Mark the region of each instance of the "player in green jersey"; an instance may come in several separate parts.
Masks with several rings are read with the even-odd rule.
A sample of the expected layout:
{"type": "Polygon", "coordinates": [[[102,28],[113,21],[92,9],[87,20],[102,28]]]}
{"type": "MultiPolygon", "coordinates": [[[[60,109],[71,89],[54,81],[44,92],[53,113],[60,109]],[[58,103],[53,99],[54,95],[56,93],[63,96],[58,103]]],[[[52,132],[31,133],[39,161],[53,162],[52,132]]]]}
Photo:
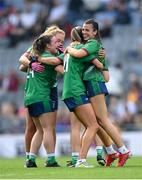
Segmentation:
{"type": "MultiPolygon", "coordinates": [[[[73,75],[70,80],[70,82],[72,82],[70,86],[68,83],[67,87],[69,87],[71,93],[76,93],[76,89],[78,86],[78,90],[80,87],[80,92],[81,92],[83,88],[82,89],[81,85],[76,86],[78,83],[79,77],[83,75],[80,74],[82,70],[81,71],[82,67],[79,71],[78,69],[80,68],[78,68],[79,62],[76,62],[76,63],[73,61],[75,65],[74,64],[74,68],[72,68],[72,70],[74,69],[74,73],[72,73],[73,75]],[[76,74],[75,78],[74,75],[74,74],[76,74]]],[[[76,123],[76,118],[73,124],[71,121],[71,126],[73,125],[74,128],[70,128],[76,131],[77,129],[77,132],[80,132],[80,124],[77,121],[76,123]],[[76,124],[77,125],[79,124],[79,128],[76,128],[76,124]]],[[[80,145],[80,138],[77,137],[79,137],[78,135],[74,135],[76,140],[79,139],[79,140],[76,145],[74,141],[73,147],[74,145],[73,149],[78,149],[79,152],[80,147],[79,149],[80,145]]],[[[74,155],[73,153],[74,158],[73,156],[73,162],[71,161],[72,164],[69,164],[73,166],[75,163],[77,158],[75,153],[74,155]]],[[[74,44],[79,45],[79,43],[81,47],[83,45],[81,45],[79,41],[76,41],[73,43],[72,44],[76,45],[74,44]]],[[[67,63],[65,58],[65,63],[64,63],[66,67],[67,69],[69,65],[68,62],[67,63]]],[[[101,66],[99,64],[100,62],[95,59],[95,65],[97,61],[97,65],[99,65],[100,68],[101,66]]],[[[73,36],[71,37],[75,37],[71,39],[73,39],[73,42],[77,37],[74,36],[78,34],[76,34],[73,36]]],[[[77,32],[78,29],[76,28],[72,30],[74,31],[72,32],[77,32]]],[[[47,60],[48,59],[49,62],[49,58],[47,58],[46,58],[44,62],[49,63],[45,61],[47,60]]],[[[82,63],[83,68],[84,70],[84,66],[82,63]]],[[[71,95],[73,96],[76,94],[71,95]]],[[[51,57],[50,59],[52,60],[51,57]]],[[[65,93],[66,95],[66,90],[65,93]]],[[[66,70],[65,71],[66,73],[66,70]]],[[[80,85],[80,82],[79,83],[80,85]]],[[[68,89],[67,90],[68,92],[68,89]]],[[[72,118],[72,115],[71,116],[72,118]]]]}
{"type": "MultiPolygon", "coordinates": [[[[94,118],[94,122],[91,120],[91,116],[94,114],[91,107],[87,97],[86,94],[86,90],[83,83],[82,78],[82,73],[85,66],[81,61],[78,61],[74,58],[70,56],[66,55],[64,62],[64,78],[63,91],[62,98],[69,109],[69,110],[74,112],[74,113],[83,124],[84,125],[86,129],[83,134],[82,139],[81,148],[80,146],[80,142],[81,141],[77,142],[79,147],[78,148],[80,149],[79,158],[76,164],[76,167],[90,167],[86,162],[86,158],[89,147],[94,137],[92,136],[92,138],[88,138],[89,135],[93,135],[96,132],[92,132],[90,128],[91,128],[90,125],[93,126],[92,122],[93,123],[95,123],[95,116],[94,118]]],[[[79,40],[73,43],[75,44],[75,48],[79,48],[78,49],[82,47],[82,43],[81,45],[79,40]]],[[[86,59],[82,57],[82,61],[87,61],[85,60],[91,61],[92,57],[87,57],[86,59]]]]}
{"type": "MultiPolygon", "coordinates": [[[[29,118],[26,118],[26,123],[25,140],[25,144],[26,152],[27,156],[30,156],[29,155],[29,153],[31,144],[31,140],[35,132],[35,127],[31,118],[29,115],[28,111],[25,112],[27,112],[26,115],[29,118]]],[[[62,45],[63,45],[63,40],[64,42],[65,35],[64,31],[58,28],[58,26],[52,26],[48,28],[42,35],[42,36],[47,34],[51,34],[55,35],[59,44],[59,47],[57,48],[60,48],[59,51],[62,51],[60,50],[62,45]]],[[[57,98],[57,87],[55,87],[51,89],[51,94],[50,96],[52,100],[56,105],[57,106],[58,99],[57,98]]],[[[20,57],[22,63],[28,67],[28,65],[30,62],[28,59],[29,53],[30,53],[29,51],[27,52],[23,55],[21,57],[21,59],[20,57]]],[[[52,153],[52,157],[49,157],[49,159],[53,158],[54,160],[54,157],[52,153]]],[[[36,144],[38,143],[40,144],[42,143],[38,140],[36,144]]],[[[55,136],[55,143],[56,141],[56,134],[55,136]]],[[[38,148],[40,146],[39,144],[38,148]]],[[[48,155],[50,156],[50,154],[48,155]]],[[[28,157],[27,158],[28,161],[28,157]]],[[[25,67],[24,68],[25,70],[25,67]]],[[[55,113],[56,115],[56,112],[55,113]]]]}
{"type": "MultiPolygon", "coordinates": [[[[74,113],[71,113],[71,119],[70,117],[71,125],[71,140],[72,154],[72,158],[70,162],[69,160],[67,166],[71,167],[75,167],[74,166],[77,160],[79,154],[80,144],[80,134],[81,124],[78,120],[77,122],[77,118],[74,113]]],[[[97,160],[100,165],[105,165],[105,160],[103,158],[103,154],[102,143],[99,137],[97,136],[96,135],[95,141],[97,145],[96,150],[97,148],[97,160]]],[[[77,42],[76,40],[78,39],[78,44],[79,42],[79,38],[77,37],[81,37],[82,35],[82,31],[81,33],[82,28],[80,27],[76,27],[72,29],[71,34],[71,38],[73,42],[77,42]]],[[[101,132],[100,130],[99,135],[102,137],[100,138],[106,137],[103,139],[106,145],[110,145],[112,141],[110,141],[110,138],[107,136],[105,132],[101,129],[101,132]],[[106,141],[107,137],[109,140],[109,141],[106,141]]]]}
{"type": "MultiPolygon", "coordinates": [[[[118,162],[117,166],[123,166],[129,157],[131,152],[127,149],[122,140],[120,134],[116,128],[110,121],[108,118],[107,113],[107,109],[105,101],[105,94],[107,93],[107,89],[105,85],[104,81],[100,80],[100,77],[99,78],[98,80],[94,80],[96,77],[96,73],[94,70],[94,77],[92,72],[91,75],[92,73],[91,77],[89,74],[86,87],[88,92],[88,94],[90,97],[90,101],[94,109],[95,113],[99,120],[99,123],[103,128],[109,135],[118,148],[119,155],[115,152],[111,151],[109,146],[106,149],[108,154],[106,160],[106,166],[110,166],[114,160],[118,157],[118,162]]],[[[99,28],[98,23],[93,20],[94,19],[89,19],[84,22],[82,30],[83,37],[86,42],[83,48],[79,50],[69,47],[67,50],[71,55],[77,58],[85,57],[91,54],[93,54],[97,55],[97,53],[95,49],[94,50],[94,46],[96,46],[96,41],[97,41],[99,45],[100,40],[99,33],[99,28]]],[[[85,82],[86,80],[86,74],[85,76],[85,82]]],[[[98,75],[102,76],[102,74],[98,75]]]]}
{"type": "MultiPolygon", "coordinates": [[[[28,109],[30,116],[32,117],[35,124],[37,130],[33,137],[31,144],[29,161],[27,163],[27,167],[36,167],[35,158],[36,160],[37,149],[39,149],[39,142],[37,145],[37,139],[40,139],[40,143],[43,137],[43,144],[48,156],[48,160],[46,164],[47,168],[54,165],[59,166],[56,161],[54,153],[55,149],[55,132],[56,118],[56,114],[54,113],[56,110],[56,105],[52,100],[50,96],[51,94],[51,88],[53,88],[56,83],[56,71],[54,70],[54,66],[44,65],[45,69],[44,71],[40,73],[36,72],[31,69],[28,72],[26,84],[25,89],[25,95],[24,99],[25,105],[28,109]],[[51,159],[54,155],[54,160],[53,158],[51,159]]],[[[57,53],[57,48],[58,44],[55,36],[44,36],[40,37],[34,42],[33,47],[33,51],[34,53],[44,57],[50,57],[54,56],[55,53],[57,53]]]]}

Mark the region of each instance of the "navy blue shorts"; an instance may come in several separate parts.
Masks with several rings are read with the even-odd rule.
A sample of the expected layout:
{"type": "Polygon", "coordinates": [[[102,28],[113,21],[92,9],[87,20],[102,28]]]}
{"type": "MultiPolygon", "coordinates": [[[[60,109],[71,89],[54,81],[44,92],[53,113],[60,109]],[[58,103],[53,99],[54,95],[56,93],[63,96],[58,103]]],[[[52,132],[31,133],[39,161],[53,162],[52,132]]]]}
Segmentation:
{"type": "Polygon", "coordinates": [[[50,112],[54,112],[57,111],[53,108],[55,107],[53,104],[52,100],[47,99],[47,100],[34,103],[27,106],[30,116],[35,117],[37,117],[41,115],[42,114],[50,112]]]}
{"type": "Polygon", "coordinates": [[[87,95],[79,95],[81,96],[66,98],[68,99],[64,99],[64,102],[68,108],[70,112],[73,112],[75,108],[81,105],[90,103],[89,99],[88,99],[87,95]]]}
{"type": "Polygon", "coordinates": [[[84,81],[84,83],[86,88],[87,96],[90,98],[97,95],[101,94],[108,95],[109,94],[107,88],[105,84],[105,82],[97,82],[93,80],[89,80],[91,81],[84,81]]]}
{"type": "Polygon", "coordinates": [[[57,87],[53,87],[55,88],[52,88],[50,93],[50,97],[52,101],[52,107],[54,111],[57,110],[58,110],[58,91],[57,87]]]}

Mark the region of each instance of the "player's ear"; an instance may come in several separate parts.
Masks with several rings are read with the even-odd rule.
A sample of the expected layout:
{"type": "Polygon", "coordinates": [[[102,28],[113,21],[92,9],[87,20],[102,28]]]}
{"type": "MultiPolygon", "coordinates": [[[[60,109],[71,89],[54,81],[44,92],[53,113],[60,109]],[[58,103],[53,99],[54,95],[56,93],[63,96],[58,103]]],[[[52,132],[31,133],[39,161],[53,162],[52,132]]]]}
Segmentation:
{"type": "Polygon", "coordinates": [[[93,33],[94,35],[95,37],[98,31],[96,30],[95,29],[93,33]]]}
{"type": "Polygon", "coordinates": [[[46,45],[46,50],[50,49],[51,47],[51,45],[49,44],[46,45]]]}

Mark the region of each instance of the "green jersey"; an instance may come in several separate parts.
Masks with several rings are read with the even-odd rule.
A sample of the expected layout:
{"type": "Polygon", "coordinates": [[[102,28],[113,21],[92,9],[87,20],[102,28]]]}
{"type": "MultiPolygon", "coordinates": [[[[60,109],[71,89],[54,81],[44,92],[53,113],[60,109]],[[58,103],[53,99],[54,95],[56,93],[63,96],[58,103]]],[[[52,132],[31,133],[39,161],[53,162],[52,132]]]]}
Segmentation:
{"type": "Polygon", "coordinates": [[[89,54],[87,55],[94,54],[95,57],[98,58],[98,54],[100,49],[100,44],[97,40],[93,39],[89,39],[91,40],[88,40],[82,48],[83,49],[89,54]]]}
{"type": "MultiPolygon", "coordinates": [[[[56,85],[57,81],[56,78],[57,74],[58,73],[54,70],[55,66],[45,64],[41,64],[45,67],[45,70],[41,73],[36,72],[30,69],[27,74],[27,78],[25,88],[25,94],[24,101],[26,106],[37,102],[42,101],[48,98],[50,93],[50,88],[52,88],[56,85]]],[[[45,52],[40,56],[43,57],[56,57],[51,54],[52,53],[46,52],[45,52]]]]}
{"type": "MultiPolygon", "coordinates": [[[[83,76],[83,80],[89,81],[90,80],[94,79],[95,81],[104,82],[105,82],[104,75],[103,77],[102,71],[99,71],[101,70],[97,68],[93,65],[90,66],[86,69],[85,70],[83,76]]],[[[104,68],[103,70],[108,71],[108,69],[107,60],[106,60],[103,62],[104,68]]]]}
{"type": "MultiPolygon", "coordinates": [[[[83,62],[87,62],[91,61],[94,57],[94,55],[84,57],[79,59],[72,56],[68,54],[64,57],[64,76],[63,91],[62,98],[63,100],[67,98],[74,97],[84,94],[86,91],[82,78],[83,74],[83,71],[85,67],[86,63],[81,63],[83,62]]],[[[74,48],[79,49],[80,49],[84,46],[81,44],[77,44],[79,45],[75,45],[74,48]]]]}
{"type": "MultiPolygon", "coordinates": [[[[102,62],[104,66],[104,70],[108,70],[107,60],[106,62],[106,60],[99,57],[99,51],[102,47],[102,46],[99,42],[94,39],[91,39],[90,41],[89,39],[83,48],[84,49],[89,53],[87,54],[94,54],[97,59],[100,60],[101,64],[102,62]]],[[[83,78],[83,80],[92,80],[92,79],[96,81],[102,82],[106,82],[105,81],[104,77],[101,71],[99,70],[101,69],[99,69],[93,65],[90,65],[88,62],[88,67],[87,65],[84,71],[83,78]]]]}

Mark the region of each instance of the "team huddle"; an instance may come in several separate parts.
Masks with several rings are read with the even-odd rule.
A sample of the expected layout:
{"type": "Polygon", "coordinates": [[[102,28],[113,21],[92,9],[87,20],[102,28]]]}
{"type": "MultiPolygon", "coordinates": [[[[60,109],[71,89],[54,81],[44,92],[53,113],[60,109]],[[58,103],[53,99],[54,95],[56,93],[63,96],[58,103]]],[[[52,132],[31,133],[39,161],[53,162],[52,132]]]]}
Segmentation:
{"type": "Polygon", "coordinates": [[[28,168],[37,167],[36,158],[42,142],[47,154],[47,159],[45,163],[45,167],[60,167],[55,157],[56,133],[56,124],[58,105],[57,80],[57,73],[63,73],[63,82],[62,99],[66,105],[70,112],[71,128],[71,147],[72,153],[71,160],[67,162],[67,167],[72,167],[81,168],[79,167],[90,168],[94,166],[88,164],[86,160],[90,145],[95,141],[97,153],[97,162],[103,166],[110,166],[116,160],[118,160],[117,167],[124,166],[131,153],[125,145],[117,129],[108,118],[105,97],[108,93],[107,88],[105,83],[109,81],[109,72],[106,57],[106,53],[103,47],[99,33],[99,27],[97,22],[92,19],[89,19],[84,22],[82,27],[80,26],[74,27],[71,32],[71,42],[69,46],[64,49],[63,45],[65,37],[65,32],[57,26],[54,25],[48,28],[34,41],[32,45],[20,58],[20,70],[26,72],[27,76],[25,87],[24,103],[26,108],[26,127],[25,138],[26,160],[25,166],[28,168]],[[80,139],[80,137],[81,126],[85,127],[80,139]],[[104,158],[103,147],[105,148],[106,154],[104,158]],[[117,151],[113,147],[113,143],[117,147],[117,151]]]}

